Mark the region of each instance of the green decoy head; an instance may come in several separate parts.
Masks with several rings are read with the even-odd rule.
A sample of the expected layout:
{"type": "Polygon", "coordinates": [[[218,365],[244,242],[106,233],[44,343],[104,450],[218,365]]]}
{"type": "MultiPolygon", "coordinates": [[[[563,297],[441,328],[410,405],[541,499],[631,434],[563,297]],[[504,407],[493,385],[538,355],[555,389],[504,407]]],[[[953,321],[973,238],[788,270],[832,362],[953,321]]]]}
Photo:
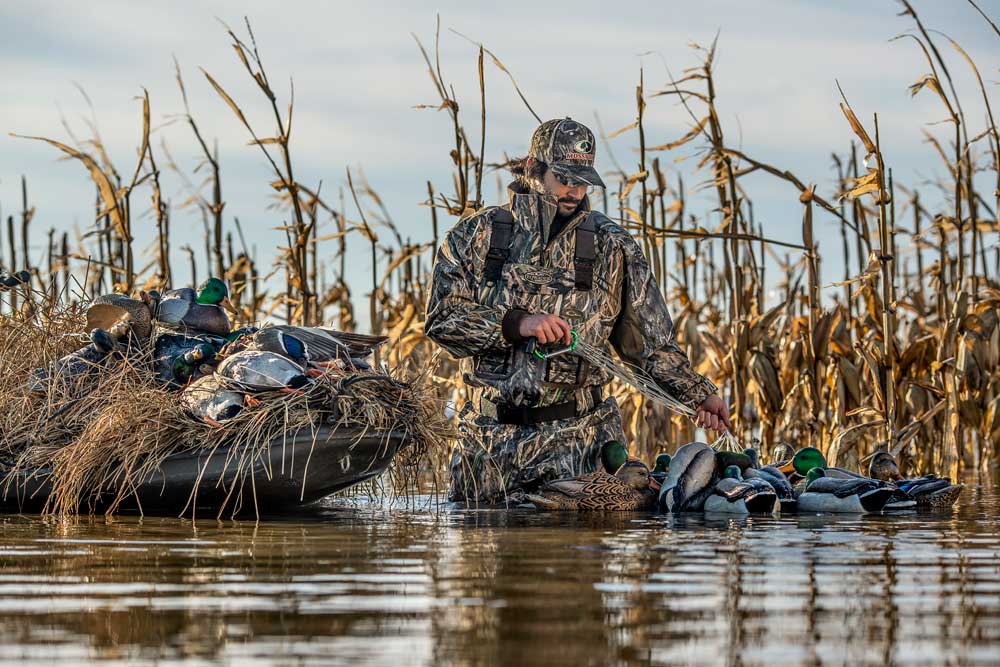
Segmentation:
{"type": "Polygon", "coordinates": [[[218,278],[210,277],[201,284],[197,290],[197,303],[205,305],[221,305],[224,301],[228,301],[228,290],[224,282],[218,278]]]}
{"type": "Polygon", "coordinates": [[[667,453],[660,453],[655,459],[655,464],[652,473],[668,473],[671,461],[671,456],[667,453]]]}
{"type": "Polygon", "coordinates": [[[806,491],[808,488],[815,480],[822,478],[826,476],[825,470],[821,467],[815,467],[808,471],[806,475],[806,491]]]}
{"type": "Polygon", "coordinates": [[[625,446],[620,442],[616,440],[606,442],[602,447],[600,456],[604,470],[610,474],[614,474],[629,460],[628,452],[625,446]]]}
{"type": "Polygon", "coordinates": [[[756,449],[752,448],[748,448],[744,450],[744,454],[749,458],[752,468],[759,468],[759,455],[756,449]]]}
{"type": "Polygon", "coordinates": [[[813,447],[806,447],[797,451],[791,461],[787,463],[780,468],[781,472],[787,475],[795,473],[804,477],[814,468],[826,468],[827,464],[826,459],[819,450],[813,447]]]}
{"type": "Polygon", "coordinates": [[[729,479],[742,480],[741,470],[739,466],[735,465],[729,465],[725,470],[724,477],[729,479]]]}

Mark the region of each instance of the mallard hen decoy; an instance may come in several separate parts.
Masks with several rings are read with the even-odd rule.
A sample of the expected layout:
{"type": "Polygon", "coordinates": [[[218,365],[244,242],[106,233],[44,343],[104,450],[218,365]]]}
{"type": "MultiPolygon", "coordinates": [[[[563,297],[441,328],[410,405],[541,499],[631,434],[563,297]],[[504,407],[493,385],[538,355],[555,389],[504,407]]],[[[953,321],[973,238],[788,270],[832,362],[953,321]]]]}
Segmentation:
{"type": "Polygon", "coordinates": [[[651,480],[648,467],[640,461],[631,460],[622,465],[613,475],[601,470],[574,478],[554,481],[545,484],[533,493],[526,494],[526,499],[539,509],[554,510],[629,511],[652,510],[656,500],[656,484],[651,480]]]}
{"type": "Polygon", "coordinates": [[[108,330],[127,313],[130,318],[131,330],[140,338],[148,338],[152,330],[152,318],[160,295],[155,292],[139,292],[139,298],[132,298],[122,294],[106,294],[96,297],[86,311],[87,325],[87,332],[97,329],[108,330]]]}
{"type": "Polygon", "coordinates": [[[882,451],[876,453],[869,464],[869,476],[876,479],[893,482],[896,486],[914,500],[918,507],[934,507],[938,508],[951,506],[961,494],[964,488],[963,484],[952,484],[949,478],[941,478],[932,474],[919,478],[904,479],[894,458],[889,452],[882,451]]]}
{"type": "Polygon", "coordinates": [[[704,511],[709,512],[742,514],[755,513],[769,513],[773,511],[777,496],[774,489],[765,480],[757,478],[744,479],[738,465],[729,465],[725,471],[725,476],[716,483],[712,494],[705,500],[704,511]]]}

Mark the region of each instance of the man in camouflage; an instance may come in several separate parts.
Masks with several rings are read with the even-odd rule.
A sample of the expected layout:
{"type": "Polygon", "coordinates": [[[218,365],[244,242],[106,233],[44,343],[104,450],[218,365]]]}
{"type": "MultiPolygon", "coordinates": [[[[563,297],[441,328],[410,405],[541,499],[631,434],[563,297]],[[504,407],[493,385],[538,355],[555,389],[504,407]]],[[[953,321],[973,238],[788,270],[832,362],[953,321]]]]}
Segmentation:
{"type": "Polygon", "coordinates": [[[450,500],[490,503],[513,502],[546,481],[578,475],[596,469],[602,444],[612,440],[625,441],[620,413],[614,397],[603,398],[602,389],[612,378],[572,352],[544,359],[533,353],[537,347],[570,345],[573,334],[602,351],[610,344],[622,359],[647,371],[668,393],[697,411],[699,425],[718,431],[729,427],[728,409],[711,382],[694,371],[675,339],[673,326],[662,295],[638,244],[622,227],[589,207],[588,189],[605,186],[594,168],[595,140],[591,131],[568,117],[545,122],[534,131],[528,156],[511,164],[517,177],[509,187],[509,203],[485,209],[460,220],[446,235],[437,254],[425,326],[426,334],[461,361],[463,376],[474,392],[460,414],[461,441],[452,454],[450,500]]]}

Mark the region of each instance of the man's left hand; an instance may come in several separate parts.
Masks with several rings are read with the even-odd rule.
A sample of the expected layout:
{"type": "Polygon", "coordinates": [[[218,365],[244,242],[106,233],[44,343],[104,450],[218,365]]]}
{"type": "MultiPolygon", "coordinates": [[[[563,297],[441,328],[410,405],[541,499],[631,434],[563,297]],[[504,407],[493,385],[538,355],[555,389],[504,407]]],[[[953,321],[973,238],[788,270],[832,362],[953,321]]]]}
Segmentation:
{"type": "Polygon", "coordinates": [[[701,427],[712,430],[718,433],[731,429],[729,409],[725,402],[717,395],[712,395],[705,399],[697,409],[696,424],[701,427]]]}

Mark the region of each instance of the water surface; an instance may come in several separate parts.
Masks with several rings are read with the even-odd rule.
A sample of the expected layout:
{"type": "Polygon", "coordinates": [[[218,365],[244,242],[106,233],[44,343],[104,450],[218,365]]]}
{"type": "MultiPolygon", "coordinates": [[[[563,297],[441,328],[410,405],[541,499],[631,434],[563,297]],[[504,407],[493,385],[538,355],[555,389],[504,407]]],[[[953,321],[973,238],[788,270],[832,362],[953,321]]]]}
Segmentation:
{"type": "Polygon", "coordinates": [[[124,517],[59,521],[23,516],[0,516],[0,664],[58,665],[475,665],[486,664],[811,666],[816,665],[1000,665],[1000,496],[982,487],[967,490],[954,513],[887,516],[758,517],[746,519],[694,516],[540,514],[531,511],[392,509],[350,501],[331,502],[299,516],[253,522],[124,517]]]}

